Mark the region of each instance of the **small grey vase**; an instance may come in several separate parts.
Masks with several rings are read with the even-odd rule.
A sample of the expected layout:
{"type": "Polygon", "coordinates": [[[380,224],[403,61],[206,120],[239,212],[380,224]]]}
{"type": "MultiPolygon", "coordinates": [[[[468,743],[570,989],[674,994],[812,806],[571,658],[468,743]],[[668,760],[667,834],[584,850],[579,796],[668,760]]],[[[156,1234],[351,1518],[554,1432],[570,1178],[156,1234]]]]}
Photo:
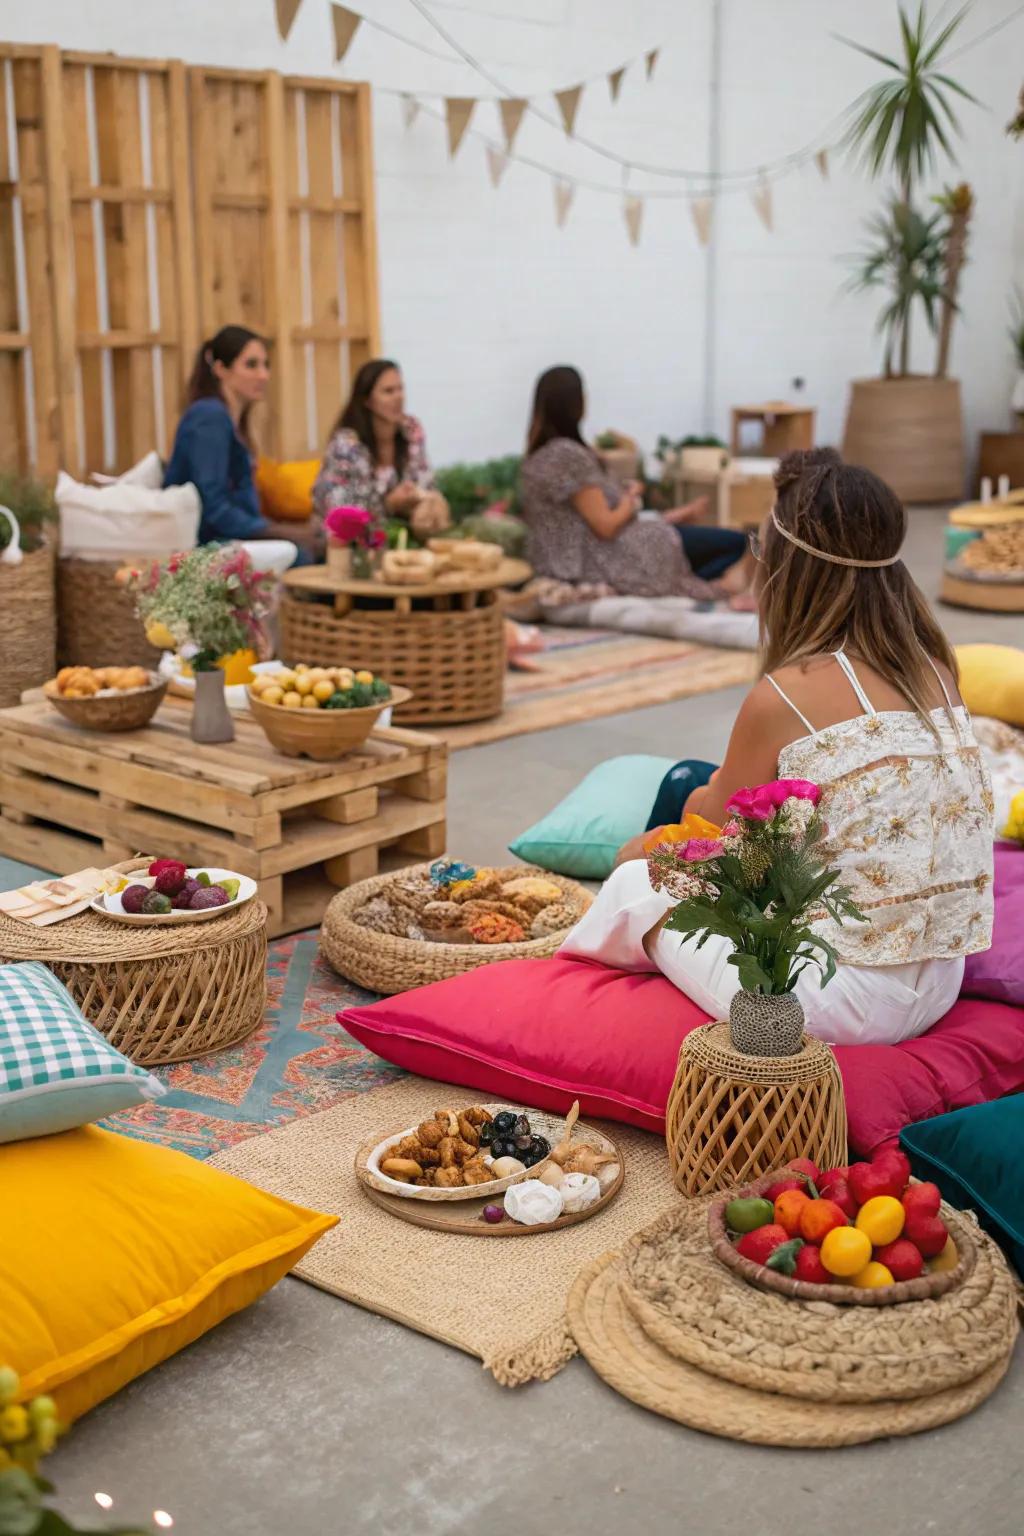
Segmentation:
{"type": "Polygon", "coordinates": [[[729,1017],[730,1039],[735,1050],[748,1055],[777,1058],[795,1055],[802,1050],[804,1016],[801,1004],[793,994],[765,995],[741,990],[731,1000],[729,1017]]]}
{"type": "Polygon", "coordinates": [[[227,705],[225,693],[225,673],[219,666],[211,670],[200,670],[195,673],[196,684],[191,729],[192,739],[200,743],[212,744],[232,741],[235,736],[234,727],[227,705]]]}

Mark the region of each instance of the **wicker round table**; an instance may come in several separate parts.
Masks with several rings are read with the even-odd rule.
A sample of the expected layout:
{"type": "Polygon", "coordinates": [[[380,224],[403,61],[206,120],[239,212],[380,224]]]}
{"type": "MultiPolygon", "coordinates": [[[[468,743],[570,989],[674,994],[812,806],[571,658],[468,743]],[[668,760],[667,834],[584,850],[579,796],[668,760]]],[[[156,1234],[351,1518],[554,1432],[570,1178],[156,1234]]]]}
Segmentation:
{"type": "Polygon", "coordinates": [[[90,910],[40,929],[0,914],[0,962],[41,961],[68,989],[87,1019],[121,1052],[139,1065],[150,1066],[191,1060],[236,1043],[253,1032],[262,1020],[266,1004],[267,908],[257,897],[220,917],[202,923],[146,927],[119,923],[90,910]]]}
{"type": "Polygon", "coordinates": [[[506,559],[487,572],[452,571],[429,583],[402,585],[346,578],[327,565],[300,567],[285,573],[280,613],[281,652],[287,663],[362,667],[412,691],[414,698],[394,711],[396,724],[451,724],[488,718],[502,712],[506,663],[503,612],[498,600],[498,589],[523,584],[533,572],[526,562],[506,559]]]}
{"type": "Polygon", "coordinates": [[[806,1035],[800,1053],[787,1057],[762,1057],[743,1054],[731,1046],[728,1023],[720,1022],[697,1027],[684,1040],[666,1114],[666,1138],[673,1177],[678,1189],[687,1197],[736,1186],[787,1164],[792,1158],[807,1157],[824,1168],[842,1165],[847,1159],[847,1122],[842,1081],[834,1055],[827,1045],[806,1035]]]}

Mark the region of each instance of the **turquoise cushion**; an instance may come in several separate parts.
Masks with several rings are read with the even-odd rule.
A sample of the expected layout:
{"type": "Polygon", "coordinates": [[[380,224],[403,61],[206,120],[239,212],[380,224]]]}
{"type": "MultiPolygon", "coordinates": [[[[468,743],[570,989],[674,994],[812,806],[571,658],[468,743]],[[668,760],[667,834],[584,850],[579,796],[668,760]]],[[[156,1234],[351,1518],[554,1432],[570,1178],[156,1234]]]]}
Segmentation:
{"type": "Polygon", "coordinates": [[[1008,1251],[1020,1270],[1024,1273],[1024,1094],[1019,1094],[963,1109],[906,1127],[900,1135],[916,1176],[936,1183],[947,1201],[955,1207],[974,1207],[982,1224],[1008,1251]]]}
{"type": "Polygon", "coordinates": [[[166,1090],[153,1075],[129,1061],[89,1024],[66,988],[41,963],[33,962],[0,966],[0,1144],[69,1130],[162,1095],[166,1090]]]}
{"type": "Polygon", "coordinates": [[[595,767],[549,814],[510,844],[510,849],[517,857],[547,870],[578,878],[602,880],[611,873],[616,855],[623,844],[644,831],[662,780],[677,760],[673,758],[635,755],[613,758],[595,767]]]}

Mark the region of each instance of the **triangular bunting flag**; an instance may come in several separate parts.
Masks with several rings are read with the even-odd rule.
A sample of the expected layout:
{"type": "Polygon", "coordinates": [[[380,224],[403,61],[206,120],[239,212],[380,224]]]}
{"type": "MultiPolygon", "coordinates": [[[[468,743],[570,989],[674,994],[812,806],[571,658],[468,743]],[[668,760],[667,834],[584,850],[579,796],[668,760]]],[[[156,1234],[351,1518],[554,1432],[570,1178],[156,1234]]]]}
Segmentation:
{"type": "Polygon", "coordinates": [[[691,200],[690,209],[700,244],[705,247],[709,243],[713,214],[713,200],[709,197],[699,197],[691,200]]]}
{"type": "Polygon", "coordinates": [[[335,49],[335,62],[340,62],[344,57],[362,20],[361,16],[336,3],[332,3],[332,12],[335,49]]]}
{"type": "Polygon", "coordinates": [[[823,148],[816,152],[814,157],[817,168],[823,179],[829,179],[829,173],[828,150],[823,148]]]}
{"type": "Polygon", "coordinates": [[[567,135],[572,135],[583,88],[582,84],[555,93],[555,98],[559,107],[567,135]]]}
{"type": "Polygon", "coordinates": [[[454,157],[470,122],[476,103],[476,98],[446,98],[445,103],[449,150],[450,156],[454,157]]]}
{"type": "Polygon", "coordinates": [[[489,172],[492,185],[497,188],[509,164],[508,158],[505,152],[489,144],[485,147],[489,172]]]}
{"type": "Polygon", "coordinates": [[[637,246],[639,242],[644,209],[644,204],[641,198],[634,196],[627,196],[624,203],[624,216],[630,241],[633,246],[637,246]]]}
{"type": "Polygon", "coordinates": [[[607,78],[612,101],[617,101],[618,99],[623,79],[626,71],[626,67],[622,66],[608,74],[607,78]]]}
{"type": "Polygon", "coordinates": [[[499,106],[505,137],[507,150],[511,150],[523,115],[528,104],[525,99],[504,98],[499,102],[499,106]]]}
{"type": "Polygon", "coordinates": [[[646,76],[648,80],[652,79],[661,49],[657,47],[647,52],[645,56],[646,76]]]}
{"type": "Polygon", "coordinates": [[[287,40],[289,34],[301,4],[301,0],[275,0],[277,26],[282,39],[287,40]]]}
{"type": "Polygon", "coordinates": [[[401,98],[403,117],[405,126],[408,130],[413,126],[419,115],[421,107],[417,98],[408,94],[403,94],[401,98]]]}
{"type": "Polygon", "coordinates": [[[556,223],[559,228],[564,228],[575,193],[575,183],[559,179],[554,182],[554,193],[556,217],[556,223]]]}
{"type": "Polygon", "coordinates": [[[771,184],[763,180],[751,193],[751,200],[755,210],[765,227],[770,233],[773,229],[773,216],[772,193],[771,184]]]}

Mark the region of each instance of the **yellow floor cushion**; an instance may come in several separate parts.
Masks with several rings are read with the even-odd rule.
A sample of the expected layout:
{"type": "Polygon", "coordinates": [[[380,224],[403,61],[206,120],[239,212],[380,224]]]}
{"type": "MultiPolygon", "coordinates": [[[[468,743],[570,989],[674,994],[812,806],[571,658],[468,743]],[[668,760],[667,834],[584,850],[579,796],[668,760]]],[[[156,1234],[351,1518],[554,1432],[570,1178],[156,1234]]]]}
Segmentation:
{"type": "Polygon", "coordinates": [[[312,491],[321,466],[320,459],[281,462],[260,456],[258,460],[255,479],[263,513],[267,518],[291,521],[305,521],[312,515],[312,491]]]}
{"type": "Polygon", "coordinates": [[[960,690],[965,703],[972,714],[997,719],[1015,726],[1024,727],[1024,650],[1008,646],[978,643],[955,647],[960,670],[960,690]]]}
{"type": "Polygon", "coordinates": [[[53,1396],[62,1420],[69,1422],[269,1290],[338,1219],[278,1199],[183,1154],[90,1127],[0,1147],[0,1365],[12,1366],[21,1378],[20,1397],[53,1396]]]}

